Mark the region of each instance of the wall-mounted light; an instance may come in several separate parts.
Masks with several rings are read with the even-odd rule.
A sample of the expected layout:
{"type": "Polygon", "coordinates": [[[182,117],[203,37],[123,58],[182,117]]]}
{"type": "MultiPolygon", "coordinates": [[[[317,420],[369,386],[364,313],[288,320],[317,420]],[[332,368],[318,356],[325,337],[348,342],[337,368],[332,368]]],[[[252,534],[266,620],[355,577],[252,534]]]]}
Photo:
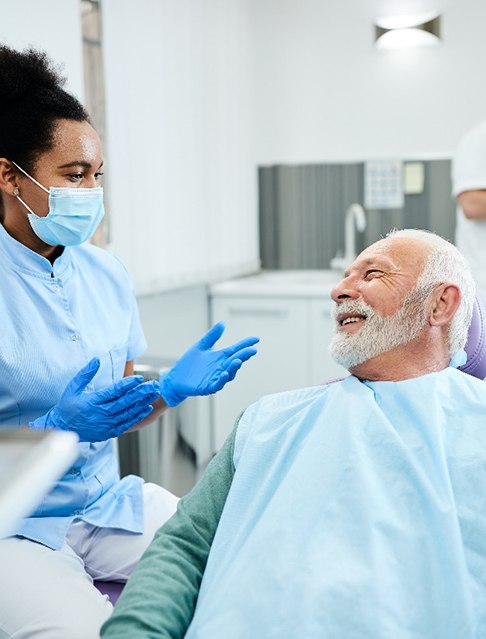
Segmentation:
{"type": "Polygon", "coordinates": [[[380,49],[390,49],[410,47],[435,45],[440,43],[441,29],[441,15],[431,14],[425,15],[413,15],[382,18],[376,20],[375,29],[375,46],[380,49]]]}

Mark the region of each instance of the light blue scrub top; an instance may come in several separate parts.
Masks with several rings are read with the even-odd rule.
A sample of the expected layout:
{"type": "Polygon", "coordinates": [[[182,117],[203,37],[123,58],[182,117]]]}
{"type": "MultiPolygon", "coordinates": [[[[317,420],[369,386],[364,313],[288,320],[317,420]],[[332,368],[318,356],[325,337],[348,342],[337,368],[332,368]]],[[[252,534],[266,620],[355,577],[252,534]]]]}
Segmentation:
{"type": "MultiPolygon", "coordinates": [[[[115,256],[90,244],[66,248],[54,264],[13,239],[0,224],[0,426],[24,426],[50,409],[59,399],[68,381],[93,357],[99,357],[101,368],[88,388],[95,391],[122,379],[126,362],[139,356],[146,347],[133,291],[127,271],[115,256]]],[[[57,550],[62,546],[67,530],[75,517],[99,526],[117,528],[138,533],[143,531],[142,479],[130,475],[120,481],[117,461],[112,440],[100,443],[79,443],[79,457],[73,466],[46,497],[35,513],[21,524],[16,533],[57,550]]]]}
{"type": "Polygon", "coordinates": [[[443,371],[400,382],[362,382],[352,376],[330,386],[298,390],[266,397],[248,409],[239,422],[234,451],[235,474],[211,548],[194,615],[185,639],[227,638],[244,639],[248,637],[326,639],[476,639],[486,636],[486,383],[450,368],[443,371]]]}

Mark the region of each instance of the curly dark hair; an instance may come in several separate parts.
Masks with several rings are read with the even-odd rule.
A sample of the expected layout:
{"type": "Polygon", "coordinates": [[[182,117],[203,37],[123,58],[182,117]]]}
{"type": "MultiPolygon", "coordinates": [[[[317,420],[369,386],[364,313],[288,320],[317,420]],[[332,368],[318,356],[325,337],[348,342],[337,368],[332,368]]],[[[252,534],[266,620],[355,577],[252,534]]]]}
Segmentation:
{"type": "Polygon", "coordinates": [[[33,173],[38,156],[52,147],[56,120],[65,119],[79,121],[89,121],[89,116],[80,102],[62,88],[66,81],[44,51],[29,48],[21,52],[0,44],[0,156],[16,162],[28,172],[33,173]]]}

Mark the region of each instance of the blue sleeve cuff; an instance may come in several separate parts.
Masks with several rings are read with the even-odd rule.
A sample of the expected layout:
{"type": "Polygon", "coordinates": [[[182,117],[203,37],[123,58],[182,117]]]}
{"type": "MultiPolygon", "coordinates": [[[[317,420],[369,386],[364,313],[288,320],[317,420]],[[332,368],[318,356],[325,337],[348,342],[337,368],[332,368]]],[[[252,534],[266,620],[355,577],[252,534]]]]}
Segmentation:
{"type": "Polygon", "coordinates": [[[31,430],[46,430],[50,428],[52,428],[48,425],[48,421],[49,415],[52,409],[45,414],[31,422],[29,422],[29,426],[31,430]]]}

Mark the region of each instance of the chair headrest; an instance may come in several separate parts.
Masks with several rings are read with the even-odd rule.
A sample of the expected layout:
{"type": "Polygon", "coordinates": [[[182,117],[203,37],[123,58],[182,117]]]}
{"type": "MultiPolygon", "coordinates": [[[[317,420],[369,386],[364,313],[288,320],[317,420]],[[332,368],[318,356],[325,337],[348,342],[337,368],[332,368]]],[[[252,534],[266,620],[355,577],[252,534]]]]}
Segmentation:
{"type": "Polygon", "coordinates": [[[480,298],[476,297],[473,312],[471,323],[469,329],[467,342],[465,348],[467,356],[467,360],[464,365],[459,367],[459,370],[483,380],[486,378],[486,307],[480,298]]]}

